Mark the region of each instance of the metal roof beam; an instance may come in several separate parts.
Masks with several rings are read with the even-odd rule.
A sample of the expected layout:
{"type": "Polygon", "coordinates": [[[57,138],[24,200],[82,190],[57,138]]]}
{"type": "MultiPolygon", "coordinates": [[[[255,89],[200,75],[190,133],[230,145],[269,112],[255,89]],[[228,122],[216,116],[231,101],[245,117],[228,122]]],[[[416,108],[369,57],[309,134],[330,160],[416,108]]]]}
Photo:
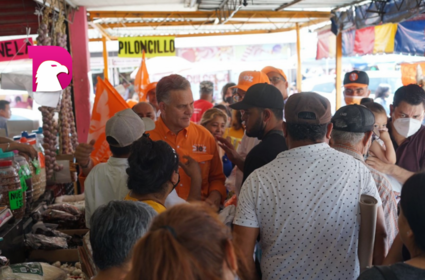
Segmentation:
{"type": "Polygon", "coordinates": [[[103,27],[96,23],[90,22],[89,23],[90,27],[91,26],[104,36],[108,41],[112,40],[111,36],[106,30],[105,31],[103,27]]]}
{"type": "MultiPolygon", "coordinates": [[[[214,11],[205,11],[183,12],[145,12],[123,11],[91,11],[89,16],[91,20],[98,18],[170,18],[216,18],[218,14],[214,11]]],[[[330,18],[330,12],[314,11],[238,11],[232,18],[288,18],[292,19],[309,18],[330,18]]]]}
{"type": "MultiPolygon", "coordinates": [[[[145,35],[148,36],[155,36],[159,37],[164,36],[173,36],[178,38],[187,37],[193,37],[212,36],[235,35],[258,34],[266,34],[284,32],[291,31],[296,29],[295,23],[294,26],[287,28],[281,28],[270,30],[258,30],[232,31],[227,32],[225,31],[221,31],[217,32],[213,30],[210,30],[209,33],[184,34],[180,34],[158,35],[145,35]]],[[[299,24],[299,28],[303,28],[325,22],[329,21],[329,19],[316,19],[305,23],[299,24]]],[[[102,38],[93,38],[88,41],[102,41],[102,38]]],[[[114,36],[111,36],[111,40],[118,40],[118,37],[114,36]]],[[[139,35],[142,36],[144,35],[139,35]]]]}
{"type": "Polygon", "coordinates": [[[302,1],[303,0],[294,0],[288,3],[285,3],[280,6],[276,9],[274,10],[276,11],[280,11],[286,8],[298,3],[302,1]]]}
{"type": "MultiPolygon", "coordinates": [[[[207,25],[205,26],[211,25],[215,25],[215,20],[199,21],[200,20],[194,21],[188,21],[154,21],[134,22],[130,22],[118,23],[120,22],[112,23],[96,23],[100,26],[105,29],[110,28],[116,28],[139,27],[157,27],[162,26],[160,27],[171,26],[186,26],[207,25]]],[[[229,25],[235,25],[242,24],[246,25],[253,24],[271,24],[271,21],[240,21],[230,20],[222,24],[229,25]]],[[[274,22],[277,24],[287,23],[285,22],[274,22]]],[[[94,27],[89,26],[90,29],[94,27]]]]}

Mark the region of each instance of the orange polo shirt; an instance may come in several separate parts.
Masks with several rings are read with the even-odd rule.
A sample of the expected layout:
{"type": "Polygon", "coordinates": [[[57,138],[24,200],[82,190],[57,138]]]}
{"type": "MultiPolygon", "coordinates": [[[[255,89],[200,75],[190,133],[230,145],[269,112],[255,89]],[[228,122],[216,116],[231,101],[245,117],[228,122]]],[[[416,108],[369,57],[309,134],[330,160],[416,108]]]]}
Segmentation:
{"type": "MultiPolygon", "coordinates": [[[[214,138],[208,130],[201,126],[191,122],[189,126],[181,131],[176,135],[170,131],[160,116],[155,124],[155,129],[149,132],[151,139],[155,141],[163,140],[175,149],[181,160],[184,155],[188,155],[197,161],[200,166],[202,174],[202,191],[201,189],[202,201],[208,197],[209,193],[215,190],[219,191],[222,197],[222,203],[226,197],[226,189],[224,185],[225,177],[223,171],[221,158],[219,157],[218,148],[214,138]]],[[[190,191],[191,183],[190,177],[180,167],[180,184],[175,188],[178,194],[182,199],[187,199],[190,191]]]]}

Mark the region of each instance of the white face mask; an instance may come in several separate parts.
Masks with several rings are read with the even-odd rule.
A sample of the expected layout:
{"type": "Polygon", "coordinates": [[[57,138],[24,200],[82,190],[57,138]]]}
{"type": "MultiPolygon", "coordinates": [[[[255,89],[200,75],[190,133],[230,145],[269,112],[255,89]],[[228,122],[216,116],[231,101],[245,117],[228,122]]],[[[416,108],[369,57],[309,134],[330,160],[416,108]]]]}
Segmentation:
{"type": "Polygon", "coordinates": [[[394,121],[394,126],[398,133],[402,136],[407,138],[415,134],[421,127],[421,121],[415,119],[409,118],[400,118],[394,121]]]}

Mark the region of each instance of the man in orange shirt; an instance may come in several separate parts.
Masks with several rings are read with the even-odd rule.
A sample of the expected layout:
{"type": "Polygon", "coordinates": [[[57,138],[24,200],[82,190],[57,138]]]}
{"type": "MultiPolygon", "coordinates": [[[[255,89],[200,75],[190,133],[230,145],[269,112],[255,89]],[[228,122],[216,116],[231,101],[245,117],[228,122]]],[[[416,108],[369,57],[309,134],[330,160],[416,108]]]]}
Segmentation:
{"type": "MultiPolygon", "coordinates": [[[[151,139],[155,141],[162,140],[166,142],[178,152],[180,158],[188,155],[197,161],[200,165],[202,176],[202,182],[201,195],[203,200],[210,205],[218,208],[224,200],[226,196],[226,190],[224,185],[225,177],[223,173],[221,160],[214,137],[205,128],[190,121],[192,115],[194,110],[193,105],[193,97],[189,81],[180,75],[171,75],[162,78],[158,83],[156,89],[156,95],[161,114],[156,123],[156,128],[149,132],[151,139]]],[[[180,183],[175,189],[181,198],[186,199],[189,194],[191,183],[190,177],[181,169],[180,174],[181,178],[180,183]]]]}

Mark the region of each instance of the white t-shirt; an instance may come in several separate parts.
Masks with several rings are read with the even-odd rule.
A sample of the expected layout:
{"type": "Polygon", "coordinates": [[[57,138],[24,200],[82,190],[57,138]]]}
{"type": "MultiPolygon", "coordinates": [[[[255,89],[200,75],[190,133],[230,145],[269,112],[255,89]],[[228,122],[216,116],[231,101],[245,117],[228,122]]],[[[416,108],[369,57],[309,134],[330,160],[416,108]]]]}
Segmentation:
{"type": "MultiPolygon", "coordinates": [[[[129,167],[127,158],[120,158],[110,157],[106,163],[101,163],[97,165],[91,170],[84,183],[85,187],[85,210],[86,226],[90,229],[90,219],[95,210],[100,206],[108,203],[113,200],[123,200],[129,191],[127,184],[128,175],[125,170],[129,167]]],[[[166,199],[165,207],[167,208],[180,203],[185,203],[186,201],[180,198],[177,194],[174,189],[166,199]]]]}
{"type": "Polygon", "coordinates": [[[275,160],[252,173],[245,182],[239,195],[237,211],[234,224],[242,226],[260,228],[260,241],[263,251],[261,261],[263,280],[278,279],[356,279],[360,272],[357,251],[360,221],[359,201],[361,194],[368,194],[377,199],[379,204],[382,204],[374,181],[370,172],[364,164],[350,156],[332,149],[324,143],[296,148],[280,153],[275,160]]]}

